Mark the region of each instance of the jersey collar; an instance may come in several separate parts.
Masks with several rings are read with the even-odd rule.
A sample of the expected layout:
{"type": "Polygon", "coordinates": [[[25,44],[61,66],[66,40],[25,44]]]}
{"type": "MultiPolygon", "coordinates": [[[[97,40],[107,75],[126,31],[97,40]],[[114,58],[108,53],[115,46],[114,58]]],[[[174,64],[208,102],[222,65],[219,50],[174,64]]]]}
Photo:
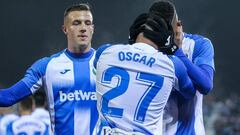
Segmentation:
{"type": "Polygon", "coordinates": [[[132,46],[135,48],[139,49],[143,51],[146,51],[150,53],[156,53],[159,51],[157,50],[153,47],[152,46],[145,43],[139,42],[138,43],[134,43],[132,46]]]}

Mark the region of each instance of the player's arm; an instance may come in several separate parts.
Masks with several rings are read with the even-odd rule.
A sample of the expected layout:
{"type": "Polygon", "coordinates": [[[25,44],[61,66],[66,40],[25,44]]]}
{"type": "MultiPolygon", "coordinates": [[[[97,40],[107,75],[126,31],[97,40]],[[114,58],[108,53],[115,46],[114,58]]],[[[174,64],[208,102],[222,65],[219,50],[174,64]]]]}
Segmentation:
{"type": "Polygon", "coordinates": [[[18,82],[9,88],[0,90],[0,106],[3,107],[7,107],[12,105],[16,103],[22,99],[30,95],[31,95],[31,91],[23,81],[22,80],[18,82]]]}
{"type": "Polygon", "coordinates": [[[48,60],[47,58],[43,58],[33,64],[27,71],[24,78],[12,86],[8,88],[0,90],[0,105],[1,107],[5,107],[10,106],[16,103],[26,97],[30,95],[40,88],[42,85],[42,77],[44,76],[46,67],[46,62],[47,64],[48,60]]]}
{"type": "Polygon", "coordinates": [[[195,59],[193,60],[195,64],[192,63],[183,52],[182,48],[178,49],[175,53],[175,57],[176,56],[181,59],[182,63],[183,62],[187,69],[187,71],[194,84],[198,89],[200,93],[205,94],[207,94],[212,90],[213,86],[214,67],[213,60],[214,55],[213,48],[213,47],[210,41],[208,40],[204,40],[204,42],[202,41],[201,45],[196,45],[194,51],[193,57],[195,57],[195,59]]]}
{"type": "Polygon", "coordinates": [[[187,70],[185,66],[181,61],[181,60],[174,56],[170,56],[170,58],[173,62],[175,69],[175,71],[176,79],[174,88],[178,91],[179,91],[180,94],[187,99],[193,98],[195,96],[196,90],[193,83],[188,75],[187,70]]]}

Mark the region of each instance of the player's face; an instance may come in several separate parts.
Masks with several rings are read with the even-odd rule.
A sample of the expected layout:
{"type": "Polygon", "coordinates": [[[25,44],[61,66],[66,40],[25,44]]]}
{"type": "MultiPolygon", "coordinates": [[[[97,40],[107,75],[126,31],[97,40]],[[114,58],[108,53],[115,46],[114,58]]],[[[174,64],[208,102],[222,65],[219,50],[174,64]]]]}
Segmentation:
{"type": "Polygon", "coordinates": [[[79,50],[83,52],[87,52],[91,47],[91,43],[92,37],[94,30],[93,19],[92,15],[90,11],[71,11],[65,18],[63,29],[64,33],[67,35],[68,41],[68,49],[72,50],[74,53],[74,50],[79,50]]]}
{"type": "Polygon", "coordinates": [[[175,39],[175,43],[179,46],[177,47],[182,47],[183,34],[183,30],[182,25],[180,20],[178,20],[178,17],[176,13],[175,15],[172,23],[173,31],[174,29],[175,39]]]}
{"type": "Polygon", "coordinates": [[[174,32],[176,32],[178,20],[178,17],[176,13],[173,18],[172,25],[174,32]]]}

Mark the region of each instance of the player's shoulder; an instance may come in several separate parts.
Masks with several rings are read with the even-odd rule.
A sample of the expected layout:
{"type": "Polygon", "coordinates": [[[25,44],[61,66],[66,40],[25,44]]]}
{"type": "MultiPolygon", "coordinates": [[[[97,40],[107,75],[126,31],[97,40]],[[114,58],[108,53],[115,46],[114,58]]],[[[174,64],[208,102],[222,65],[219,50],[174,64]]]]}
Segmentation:
{"type": "Polygon", "coordinates": [[[104,44],[100,45],[100,46],[97,50],[97,52],[101,52],[100,51],[102,52],[107,50],[119,48],[124,47],[124,44],[104,44]]]}
{"type": "Polygon", "coordinates": [[[8,115],[3,116],[0,122],[1,123],[12,121],[17,119],[18,118],[20,117],[15,114],[6,114],[8,115]]]}
{"type": "Polygon", "coordinates": [[[192,40],[193,40],[197,43],[195,44],[199,44],[204,45],[202,44],[207,45],[209,44],[212,45],[211,40],[208,38],[204,36],[198,34],[194,34],[184,33],[184,36],[185,40],[189,40],[187,39],[192,40]]]}
{"type": "Polygon", "coordinates": [[[201,35],[195,34],[184,33],[184,40],[193,40],[195,44],[194,49],[195,53],[197,50],[197,52],[201,52],[207,50],[212,50],[213,52],[214,48],[213,50],[213,45],[210,39],[206,37],[201,35]]]}
{"type": "Polygon", "coordinates": [[[22,116],[17,119],[14,121],[13,120],[13,124],[22,124],[30,122],[33,123],[41,124],[43,123],[36,118],[31,115],[24,115],[26,116],[22,116]]]}
{"type": "Polygon", "coordinates": [[[112,46],[111,44],[104,44],[100,45],[100,46],[96,51],[96,55],[99,55],[104,51],[112,46]]]}
{"type": "Polygon", "coordinates": [[[126,46],[123,44],[103,44],[97,49],[96,53],[96,57],[98,57],[102,54],[106,52],[110,52],[108,51],[112,52],[116,52],[114,51],[121,49],[124,49],[122,48],[126,46]]]}
{"type": "Polygon", "coordinates": [[[59,52],[54,54],[50,56],[43,57],[34,62],[33,66],[35,67],[36,66],[40,67],[45,66],[50,62],[48,61],[50,61],[54,58],[58,57],[65,51],[61,51],[59,52]]]}

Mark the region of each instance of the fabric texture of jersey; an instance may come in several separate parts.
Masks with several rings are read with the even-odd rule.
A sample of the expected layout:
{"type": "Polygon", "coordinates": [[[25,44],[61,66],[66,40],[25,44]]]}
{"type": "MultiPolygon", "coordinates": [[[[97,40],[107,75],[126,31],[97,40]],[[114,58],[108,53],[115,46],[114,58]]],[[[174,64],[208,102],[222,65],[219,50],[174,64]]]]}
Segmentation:
{"type": "MultiPolygon", "coordinates": [[[[164,134],[169,135],[205,135],[205,131],[204,127],[202,109],[202,105],[203,95],[199,92],[197,91],[195,96],[192,100],[185,99],[181,96],[175,91],[173,91],[170,96],[167,104],[164,111],[164,134]]],[[[204,37],[197,35],[188,34],[184,33],[184,37],[182,47],[182,49],[184,53],[193,63],[194,64],[198,66],[202,65],[206,65],[209,66],[214,69],[214,51],[213,46],[210,40],[204,37]]]]}
{"type": "Polygon", "coordinates": [[[20,117],[15,114],[7,114],[3,116],[0,121],[0,135],[8,135],[6,134],[7,128],[7,126],[13,121],[19,118],[20,117]]]}
{"type": "Polygon", "coordinates": [[[7,135],[49,135],[49,131],[48,127],[44,122],[40,121],[39,120],[35,118],[30,115],[25,115],[23,116],[22,116],[18,119],[17,119],[8,125],[7,130],[7,135]]]}
{"type": "Polygon", "coordinates": [[[162,135],[162,122],[163,110],[173,86],[177,89],[178,87],[178,81],[175,75],[175,70],[173,61],[166,55],[164,55],[149,45],[142,43],[136,43],[132,45],[112,45],[114,46],[107,45],[99,49],[98,49],[94,63],[97,69],[96,79],[97,89],[98,109],[100,113],[100,117],[97,124],[96,129],[97,134],[103,135],[112,134],[133,134],[146,135],[151,134],[158,135],[162,135]]]}
{"type": "Polygon", "coordinates": [[[32,113],[32,117],[33,117],[45,123],[49,128],[49,135],[51,132],[50,127],[51,129],[50,117],[49,113],[46,109],[42,108],[36,108],[32,113]]]}
{"type": "Polygon", "coordinates": [[[34,94],[42,85],[45,89],[49,106],[50,115],[51,121],[51,127],[53,130],[54,134],[59,135],[71,134],[72,135],[92,135],[92,133],[98,118],[98,114],[96,104],[95,77],[93,70],[93,61],[95,53],[95,49],[91,49],[90,51],[82,55],[78,55],[71,53],[67,50],[61,52],[50,57],[43,58],[34,63],[27,71],[26,75],[22,80],[31,90],[34,94]]]}
{"type": "Polygon", "coordinates": [[[48,111],[42,108],[37,108],[32,112],[32,116],[36,118],[37,119],[41,120],[42,121],[46,124],[50,126],[50,116],[48,111]]]}

